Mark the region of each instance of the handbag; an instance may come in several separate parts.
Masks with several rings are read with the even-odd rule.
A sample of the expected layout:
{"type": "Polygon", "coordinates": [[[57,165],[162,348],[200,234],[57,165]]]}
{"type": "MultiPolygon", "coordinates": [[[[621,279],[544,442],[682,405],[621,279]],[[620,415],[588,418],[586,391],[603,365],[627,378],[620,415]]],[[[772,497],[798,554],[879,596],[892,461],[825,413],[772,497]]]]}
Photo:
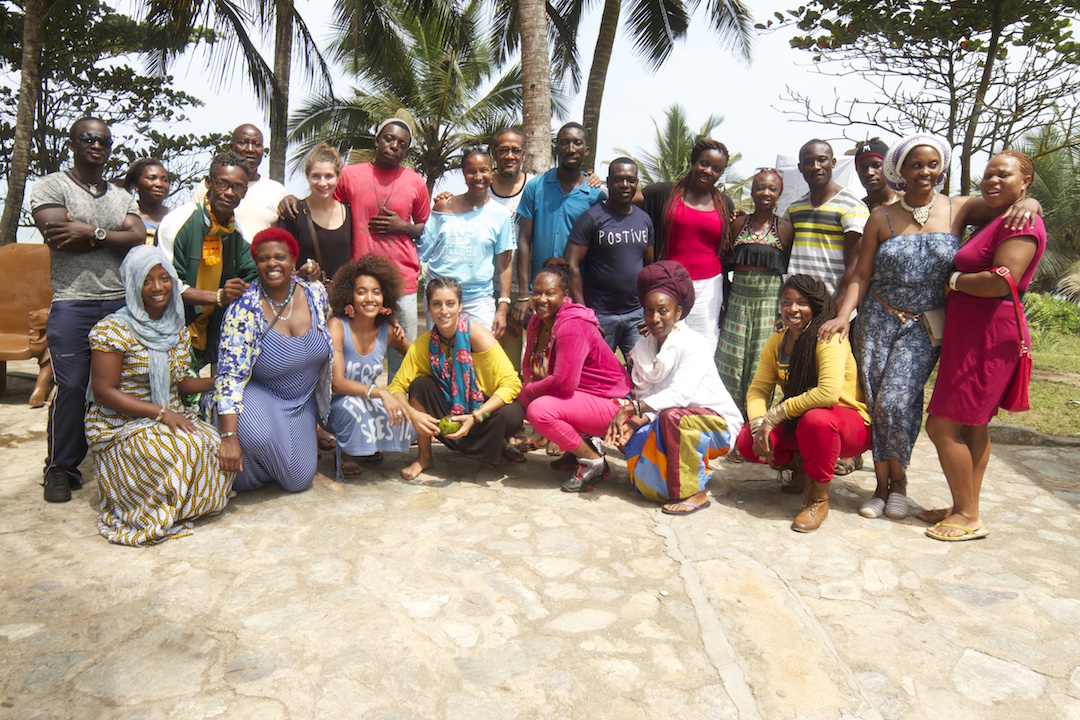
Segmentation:
{"type": "Polygon", "coordinates": [[[1030,407],[1028,392],[1032,370],[1032,358],[1030,350],[1023,334],[1025,324],[1021,311],[1021,306],[1016,286],[1008,267],[1001,266],[992,268],[993,272],[1004,278],[1009,284],[1013,300],[1017,323],[1020,345],[1019,362],[1001,403],[999,407],[1010,412],[1018,412],[1027,411],[1030,407]]]}

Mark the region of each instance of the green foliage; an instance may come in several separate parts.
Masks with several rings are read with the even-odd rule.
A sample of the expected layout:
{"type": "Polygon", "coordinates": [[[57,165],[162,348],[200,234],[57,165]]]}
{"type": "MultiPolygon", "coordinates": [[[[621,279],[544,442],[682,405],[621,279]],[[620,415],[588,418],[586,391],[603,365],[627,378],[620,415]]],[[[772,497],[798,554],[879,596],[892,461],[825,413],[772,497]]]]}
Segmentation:
{"type": "MultiPolygon", "coordinates": [[[[384,29],[385,51],[368,63],[361,58],[349,61],[358,81],[349,100],[317,95],[304,103],[290,119],[290,139],[296,146],[292,166],[301,166],[304,157],[320,140],[336,145],[343,154],[351,152],[354,160],[367,160],[372,156],[374,130],[380,120],[389,116],[406,117],[414,126],[413,143],[406,161],[426,178],[429,189],[456,163],[456,156],[465,145],[488,142],[491,132],[500,125],[513,124],[522,102],[520,71],[515,67],[496,79],[486,94],[481,95],[480,87],[491,81],[495,72],[494,51],[484,40],[482,0],[472,0],[460,8],[449,9],[449,18],[436,13],[422,16],[408,11],[404,2],[383,2],[381,12],[389,13],[384,29]]],[[[347,58],[363,50],[363,46],[339,44],[339,51],[347,58]]]]}
{"type": "Polygon", "coordinates": [[[1046,126],[1031,134],[1019,145],[1019,149],[1032,157],[1035,164],[1035,176],[1028,192],[1043,205],[1047,240],[1046,251],[1033,278],[1036,289],[1060,292],[1073,301],[1080,301],[1080,133],[1064,133],[1060,124],[1046,126]]]}
{"type": "Polygon", "coordinates": [[[1062,335],[1071,335],[1080,337],[1080,306],[1062,299],[1047,295],[1030,292],[1025,295],[1023,303],[1031,332],[1054,333],[1062,335]]]}
{"type": "MultiPolygon", "coordinates": [[[[138,157],[153,156],[161,158],[175,177],[173,192],[187,192],[204,170],[212,150],[228,142],[224,135],[165,134],[156,128],[174,127],[185,119],[185,111],[202,104],[196,97],[173,88],[171,76],[145,76],[127,63],[159,40],[158,31],[119,13],[97,0],[78,1],[57,0],[46,20],[37,111],[29,173],[40,176],[61,169],[69,159],[67,141],[70,125],[87,114],[99,117],[112,127],[115,145],[105,175],[113,177],[121,176],[130,162],[138,157]]],[[[17,82],[21,59],[22,15],[6,12],[0,16],[0,72],[17,82]]],[[[7,176],[11,158],[17,96],[14,90],[0,87],[0,176],[7,176]]]]}

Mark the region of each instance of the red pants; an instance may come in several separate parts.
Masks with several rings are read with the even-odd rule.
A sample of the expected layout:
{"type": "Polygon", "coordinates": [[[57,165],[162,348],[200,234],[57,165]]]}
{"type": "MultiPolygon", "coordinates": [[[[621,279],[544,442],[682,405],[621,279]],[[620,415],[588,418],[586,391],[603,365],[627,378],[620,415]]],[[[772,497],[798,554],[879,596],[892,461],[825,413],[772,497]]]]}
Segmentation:
{"type": "MultiPolygon", "coordinates": [[[[815,408],[802,415],[793,434],[788,434],[785,423],[773,429],[770,435],[775,467],[790,464],[797,450],[802,457],[802,468],[808,477],[817,481],[827,481],[832,479],[837,460],[841,457],[850,457],[860,455],[871,447],[872,439],[871,429],[856,410],[842,406],[835,406],[831,408],[815,408]]],[[[748,422],[741,430],[737,440],[737,448],[743,457],[764,464],[765,460],[758,458],[753,449],[753,438],[748,422]]]]}

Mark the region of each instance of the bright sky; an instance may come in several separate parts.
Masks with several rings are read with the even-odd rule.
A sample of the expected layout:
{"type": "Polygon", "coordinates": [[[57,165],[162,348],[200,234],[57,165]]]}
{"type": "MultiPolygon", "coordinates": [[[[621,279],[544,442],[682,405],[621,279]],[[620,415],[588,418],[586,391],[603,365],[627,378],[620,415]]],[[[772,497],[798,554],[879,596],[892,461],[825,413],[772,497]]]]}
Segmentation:
{"type": "MultiPolygon", "coordinates": [[[[734,169],[739,175],[749,175],[756,167],[774,165],[778,154],[795,155],[802,142],[818,135],[834,140],[838,156],[854,143],[840,138],[839,128],[811,124],[779,111],[786,84],[817,91],[831,98],[835,80],[815,74],[808,54],[789,48],[790,33],[769,33],[760,36],[755,44],[753,63],[748,67],[718,47],[699,11],[686,42],[680,44],[657,74],[649,74],[633,54],[630,42],[620,35],[615,45],[602,107],[598,158],[604,175],[607,161],[616,157],[616,146],[635,152],[654,149],[655,119],[662,122],[664,109],[676,101],[685,108],[691,128],[699,127],[710,113],[727,118],[713,135],[744,156],[734,169]]],[[[202,99],[207,104],[189,114],[191,131],[229,130],[244,122],[253,122],[267,131],[268,118],[257,109],[251,92],[239,77],[223,87],[208,83],[210,74],[204,70],[207,54],[200,50],[180,59],[172,69],[179,87],[202,99]]],[[[581,37],[588,43],[582,50],[583,73],[587,75],[600,15],[596,9],[587,18],[581,37]]],[[[758,19],[768,19],[773,12],[799,3],[772,0],[751,3],[758,19]]],[[[299,72],[294,72],[291,103],[295,108],[309,92],[299,72]]],[[[308,19],[319,16],[326,4],[301,0],[300,9],[308,19]]],[[[569,119],[580,120],[584,90],[572,101],[569,119]]],[[[306,196],[306,183],[299,175],[286,180],[290,189],[306,196]]],[[[351,85],[343,76],[335,89],[343,94],[351,85]]],[[[329,29],[313,27],[313,31],[324,40],[329,29]]],[[[452,179],[446,186],[456,190],[464,186],[452,179]]],[[[122,0],[120,7],[129,11],[130,0],[122,0]]],[[[555,117],[553,128],[562,123],[555,117]]],[[[181,125],[177,131],[190,131],[181,125]]]]}

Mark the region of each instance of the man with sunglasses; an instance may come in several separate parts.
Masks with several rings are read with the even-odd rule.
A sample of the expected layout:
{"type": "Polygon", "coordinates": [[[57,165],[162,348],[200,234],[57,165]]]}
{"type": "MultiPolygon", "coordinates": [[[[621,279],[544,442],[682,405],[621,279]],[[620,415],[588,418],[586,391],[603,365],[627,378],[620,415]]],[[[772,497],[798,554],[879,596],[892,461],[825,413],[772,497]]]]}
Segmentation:
{"type": "Polygon", "coordinates": [[[110,130],[102,120],[88,117],[77,120],[70,129],[68,145],[74,161],[72,169],[47,175],[33,184],[30,201],[33,219],[50,250],[50,272],[53,294],[46,332],[57,389],[48,414],[48,452],[45,464],[43,497],[48,502],[65,502],[71,500],[71,490],[83,486],[78,467],[88,451],[84,431],[85,400],[90,370],[89,330],[101,319],[124,306],[125,290],[119,275],[119,265],[129,248],[145,243],[146,231],[132,195],[102,178],[113,145],[110,130]]]}
{"type": "Polygon", "coordinates": [[[169,213],[160,223],[157,235],[159,246],[172,260],[183,286],[182,295],[186,308],[186,320],[191,338],[193,369],[198,370],[207,364],[216,365],[220,327],[226,306],[239,298],[256,275],[256,268],[235,212],[249,190],[250,165],[246,158],[228,150],[212,159],[208,176],[204,182],[204,202],[188,203],[169,213]]]}

